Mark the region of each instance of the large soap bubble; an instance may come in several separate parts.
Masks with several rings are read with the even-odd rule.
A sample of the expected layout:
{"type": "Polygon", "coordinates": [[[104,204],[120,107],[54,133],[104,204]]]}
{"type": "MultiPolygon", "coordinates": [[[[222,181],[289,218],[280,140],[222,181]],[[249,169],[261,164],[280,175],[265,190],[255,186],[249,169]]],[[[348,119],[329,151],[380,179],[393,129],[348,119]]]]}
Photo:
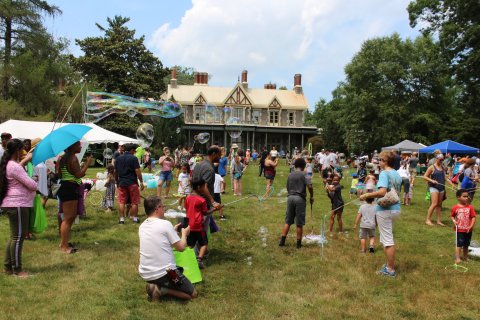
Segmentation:
{"type": "Polygon", "coordinates": [[[139,142],[139,145],[144,148],[148,147],[152,144],[154,136],[154,129],[152,125],[148,123],[143,123],[137,128],[136,133],[136,137],[139,142]]]}
{"type": "Polygon", "coordinates": [[[231,107],[227,106],[226,105],[223,109],[224,116],[224,120],[227,121],[232,115],[232,111],[233,109],[231,107]]]}
{"type": "Polygon", "coordinates": [[[221,114],[215,105],[209,104],[205,104],[204,109],[205,107],[205,121],[208,123],[215,122],[218,120],[219,120],[221,114]]]}
{"type": "Polygon", "coordinates": [[[103,153],[103,157],[106,159],[112,159],[113,155],[113,151],[109,148],[108,147],[104,149],[103,153]]]}
{"type": "Polygon", "coordinates": [[[241,120],[237,117],[230,117],[226,122],[226,130],[232,139],[233,138],[238,138],[240,137],[242,133],[241,120]]]}
{"type": "Polygon", "coordinates": [[[210,138],[210,134],[205,132],[203,133],[199,133],[199,134],[194,136],[194,140],[200,143],[200,144],[204,144],[208,142],[210,138]]]}

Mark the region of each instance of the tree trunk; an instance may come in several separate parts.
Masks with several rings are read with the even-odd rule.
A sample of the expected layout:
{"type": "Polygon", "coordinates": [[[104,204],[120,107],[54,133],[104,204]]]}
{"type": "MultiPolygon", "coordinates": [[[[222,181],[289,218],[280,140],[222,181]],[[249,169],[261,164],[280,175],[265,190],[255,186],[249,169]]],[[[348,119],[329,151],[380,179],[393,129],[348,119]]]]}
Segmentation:
{"type": "Polygon", "coordinates": [[[9,97],[9,89],[10,69],[10,65],[12,46],[12,18],[5,18],[5,32],[4,36],[5,42],[5,54],[4,59],[3,92],[3,96],[6,101],[9,97]]]}

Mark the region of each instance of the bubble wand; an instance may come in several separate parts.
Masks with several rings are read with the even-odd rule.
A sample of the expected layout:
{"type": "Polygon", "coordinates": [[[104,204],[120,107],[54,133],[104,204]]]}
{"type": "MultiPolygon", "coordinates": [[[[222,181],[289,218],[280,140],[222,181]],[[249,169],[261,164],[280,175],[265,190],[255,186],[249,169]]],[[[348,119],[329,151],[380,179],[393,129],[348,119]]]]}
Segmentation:
{"type": "MultiPolygon", "coordinates": [[[[446,266],[445,268],[447,271],[450,267],[451,268],[454,270],[465,273],[468,271],[468,268],[464,267],[465,266],[460,265],[455,262],[453,265],[446,266]]],[[[455,224],[455,249],[456,251],[458,240],[458,226],[459,225],[455,224]]]]}

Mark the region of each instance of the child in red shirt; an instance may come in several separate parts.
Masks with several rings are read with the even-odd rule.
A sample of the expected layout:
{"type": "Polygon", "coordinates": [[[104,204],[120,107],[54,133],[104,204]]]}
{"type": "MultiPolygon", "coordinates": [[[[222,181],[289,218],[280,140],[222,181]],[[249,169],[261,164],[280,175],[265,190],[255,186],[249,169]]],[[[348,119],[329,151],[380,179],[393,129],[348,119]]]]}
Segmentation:
{"type": "Polygon", "coordinates": [[[470,204],[470,200],[468,191],[464,189],[460,189],[456,191],[456,196],[459,203],[452,207],[451,212],[451,218],[455,226],[457,242],[456,247],[456,255],[455,262],[456,264],[461,262],[460,253],[461,248],[463,248],[463,260],[468,260],[468,249],[472,235],[472,230],[474,225],[476,221],[476,213],[473,206],[470,204]]]}
{"type": "Polygon", "coordinates": [[[212,213],[215,209],[207,210],[206,200],[200,195],[203,188],[207,189],[207,183],[203,180],[193,180],[192,185],[193,192],[185,198],[185,203],[186,215],[189,220],[190,233],[187,237],[187,244],[191,249],[198,243],[199,247],[200,247],[197,260],[200,269],[204,269],[203,258],[207,250],[208,239],[207,235],[203,227],[203,223],[205,216],[212,213]]]}

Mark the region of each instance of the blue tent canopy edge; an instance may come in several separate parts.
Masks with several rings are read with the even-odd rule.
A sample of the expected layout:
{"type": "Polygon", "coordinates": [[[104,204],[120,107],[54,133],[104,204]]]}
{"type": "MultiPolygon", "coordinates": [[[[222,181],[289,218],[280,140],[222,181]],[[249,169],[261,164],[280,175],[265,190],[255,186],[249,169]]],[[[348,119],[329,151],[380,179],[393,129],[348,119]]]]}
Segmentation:
{"type": "Polygon", "coordinates": [[[476,154],[480,152],[480,149],[472,147],[449,140],[445,140],[447,141],[440,142],[426,147],[419,150],[420,153],[432,153],[438,149],[443,153],[464,154],[476,154]]]}

